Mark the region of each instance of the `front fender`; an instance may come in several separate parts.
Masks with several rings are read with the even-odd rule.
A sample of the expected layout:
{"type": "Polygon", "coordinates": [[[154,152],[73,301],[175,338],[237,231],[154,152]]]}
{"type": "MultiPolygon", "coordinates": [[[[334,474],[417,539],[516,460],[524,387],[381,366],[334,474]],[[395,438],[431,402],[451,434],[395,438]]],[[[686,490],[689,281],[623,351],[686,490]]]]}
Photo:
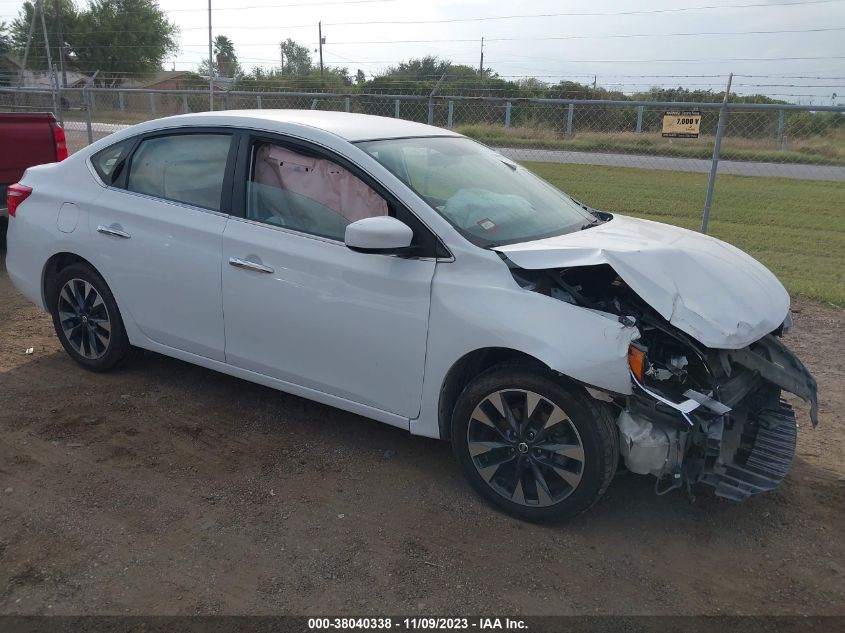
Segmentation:
{"type": "Polygon", "coordinates": [[[438,266],[433,285],[421,417],[410,425],[413,433],[439,438],[437,408],[441,386],[453,364],[470,352],[486,348],[511,349],[534,357],[553,370],[586,384],[620,394],[631,394],[631,386],[627,358],[629,343],[640,335],[636,327],[622,325],[616,316],[580,307],[519,287],[504,268],[499,276],[496,269],[482,276],[466,275],[448,266],[438,266]]]}

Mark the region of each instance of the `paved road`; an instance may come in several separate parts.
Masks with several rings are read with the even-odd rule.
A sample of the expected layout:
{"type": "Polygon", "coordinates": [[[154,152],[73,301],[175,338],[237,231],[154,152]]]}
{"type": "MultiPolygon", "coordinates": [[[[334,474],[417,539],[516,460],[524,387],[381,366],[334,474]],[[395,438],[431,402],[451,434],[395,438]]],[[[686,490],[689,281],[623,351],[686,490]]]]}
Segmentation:
{"type": "MultiPolygon", "coordinates": [[[[703,159],[623,154],[498,147],[497,150],[514,160],[572,164],[631,167],[672,171],[709,173],[711,161],[703,159]]],[[[773,176],[808,180],[845,181],[845,166],[832,166],[722,160],[719,164],[719,173],[752,176],[773,176]]],[[[92,131],[96,139],[130,126],[125,124],[92,122],[92,131]]],[[[67,121],[65,125],[66,130],[77,140],[85,139],[87,134],[85,122],[67,121]]]]}
{"type": "MultiPolygon", "coordinates": [[[[660,170],[709,173],[711,161],[702,159],[657,156],[533,149],[498,147],[497,150],[513,160],[606,166],[634,167],[660,170]]],[[[751,176],[773,176],[808,180],[845,181],[845,166],[830,166],[797,164],[791,163],[785,164],[765,162],[750,162],[727,160],[720,160],[719,165],[719,173],[751,176]]]]}

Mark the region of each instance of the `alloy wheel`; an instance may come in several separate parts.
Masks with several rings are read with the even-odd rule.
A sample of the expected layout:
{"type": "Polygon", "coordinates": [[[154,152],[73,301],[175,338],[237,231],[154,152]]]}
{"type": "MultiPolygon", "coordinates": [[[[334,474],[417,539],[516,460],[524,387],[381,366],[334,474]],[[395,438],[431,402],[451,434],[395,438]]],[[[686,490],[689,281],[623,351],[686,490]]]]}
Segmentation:
{"type": "Polygon", "coordinates": [[[467,428],[467,444],[472,461],[479,475],[497,493],[510,501],[524,506],[543,507],[558,503],[570,495],[579,486],[584,470],[584,451],[579,433],[570,419],[559,406],[535,392],[517,389],[506,389],[493,392],[484,398],[474,410],[467,428]]]}
{"type": "Polygon", "coordinates": [[[65,283],[59,294],[58,303],[59,322],[66,339],[72,348],[81,356],[90,360],[95,360],[104,356],[108,349],[111,337],[111,323],[108,310],[101,296],[91,283],[82,279],[74,278],[65,283]]]}

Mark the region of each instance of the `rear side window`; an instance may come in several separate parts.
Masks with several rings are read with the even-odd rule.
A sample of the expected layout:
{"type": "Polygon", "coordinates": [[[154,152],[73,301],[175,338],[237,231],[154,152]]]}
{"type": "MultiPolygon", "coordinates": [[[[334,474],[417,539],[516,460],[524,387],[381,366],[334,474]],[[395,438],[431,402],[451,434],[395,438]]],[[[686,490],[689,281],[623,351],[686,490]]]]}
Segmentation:
{"type": "Polygon", "coordinates": [[[127,190],[217,211],[220,209],[223,184],[231,141],[231,134],[181,134],[146,139],[140,143],[132,157],[127,182],[127,190]]]}
{"type": "Polygon", "coordinates": [[[95,154],[91,159],[92,164],[103,182],[107,184],[112,184],[117,178],[129,151],[134,143],[134,139],[130,139],[117,143],[95,154]]]}

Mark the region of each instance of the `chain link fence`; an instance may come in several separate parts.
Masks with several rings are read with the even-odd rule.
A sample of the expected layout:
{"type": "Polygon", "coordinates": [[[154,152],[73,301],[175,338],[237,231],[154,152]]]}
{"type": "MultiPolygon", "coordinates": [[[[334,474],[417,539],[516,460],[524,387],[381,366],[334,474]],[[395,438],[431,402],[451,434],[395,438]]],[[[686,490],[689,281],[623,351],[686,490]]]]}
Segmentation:
{"type": "MultiPolygon", "coordinates": [[[[826,181],[845,181],[845,107],[731,103],[696,103],[535,99],[479,97],[283,92],[220,92],[213,93],[213,110],[291,108],[357,112],[433,124],[460,132],[495,148],[515,160],[563,164],[637,168],[650,170],[707,174],[711,169],[720,111],[725,108],[725,123],[720,145],[718,174],[826,181]],[[671,110],[695,110],[702,114],[698,138],[667,138],[662,135],[664,113],[671,110]]],[[[127,125],[165,116],[210,110],[212,99],[207,91],[79,88],[54,91],[19,88],[0,88],[0,111],[54,110],[54,103],[61,104],[56,115],[63,121],[71,153],[127,125]]]]}

